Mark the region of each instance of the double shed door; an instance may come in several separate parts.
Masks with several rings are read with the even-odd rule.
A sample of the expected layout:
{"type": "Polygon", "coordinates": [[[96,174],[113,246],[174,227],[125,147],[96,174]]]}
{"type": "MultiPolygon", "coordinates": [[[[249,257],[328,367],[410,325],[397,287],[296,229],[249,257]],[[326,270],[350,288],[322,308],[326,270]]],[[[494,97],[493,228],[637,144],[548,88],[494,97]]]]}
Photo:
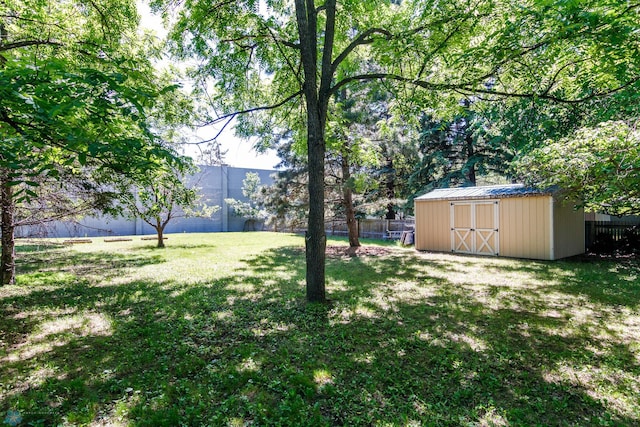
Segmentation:
{"type": "Polygon", "coordinates": [[[499,251],[499,208],[498,201],[477,201],[451,202],[451,252],[487,255],[498,255],[499,251]]]}

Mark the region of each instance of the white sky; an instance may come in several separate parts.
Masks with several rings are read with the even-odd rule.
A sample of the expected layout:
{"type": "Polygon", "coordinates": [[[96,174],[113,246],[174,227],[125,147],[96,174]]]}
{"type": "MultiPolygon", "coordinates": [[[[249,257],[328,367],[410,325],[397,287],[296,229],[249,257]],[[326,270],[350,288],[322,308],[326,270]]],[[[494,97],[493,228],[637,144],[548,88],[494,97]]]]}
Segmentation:
{"type": "MultiPolygon", "coordinates": [[[[260,154],[253,150],[253,143],[248,140],[240,139],[234,136],[232,127],[230,124],[217,139],[221,142],[222,150],[227,152],[223,160],[231,166],[244,168],[267,169],[273,169],[280,160],[273,149],[264,154],[260,154]]],[[[166,31],[163,25],[161,17],[152,14],[146,1],[142,0],[137,1],[138,10],[141,16],[141,26],[145,28],[152,29],[160,37],[166,37],[166,31]]],[[[206,127],[198,130],[197,135],[204,139],[211,138],[217,134],[218,130],[214,127],[206,127]]],[[[187,154],[195,157],[199,151],[195,146],[187,150],[187,154]]]]}

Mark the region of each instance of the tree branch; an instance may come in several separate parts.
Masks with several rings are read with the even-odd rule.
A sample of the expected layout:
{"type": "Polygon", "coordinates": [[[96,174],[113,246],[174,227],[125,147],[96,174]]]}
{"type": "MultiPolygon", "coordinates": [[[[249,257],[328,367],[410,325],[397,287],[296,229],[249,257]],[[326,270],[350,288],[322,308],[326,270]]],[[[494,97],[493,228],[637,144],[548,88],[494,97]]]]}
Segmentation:
{"type": "Polygon", "coordinates": [[[59,46],[63,46],[63,43],[57,42],[50,40],[24,40],[16,42],[4,44],[0,44],[0,52],[7,51],[23,47],[35,46],[44,45],[59,46]]]}
{"type": "Polygon", "coordinates": [[[336,58],[333,62],[331,70],[333,74],[337,69],[337,68],[355,48],[361,45],[373,43],[373,39],[369,37],[375,34],[380,34],[385,36],[385,39],[389,40],[393,37],[392,33],[384,29],[380,28],[370,28],[362,33],[351,42],[336,58]]]}
{"type": "Polygon", "coordinates": [[[300,44],[292,42],[285,40],[280,39],[279,41],[282,45],[298,50],[300,50],[300,44]]]}
{"type": "MultiPolygon", "coordinates": [[[[326,15],[325,34],[321,67],[321,72],[319,92],[321,101],[320,104],[324,106],[324,102],[330,95],[330,88],[335,69],[333,67],[332,61],[335,32],[336,0],[326,0],[325,4],[326,8],[326,15]]],[[[327,114],[323,110],[322,115],[327,114]]]]}
{"type": "Polygon", "coordinates": [[[65,211],[61,211],[56,207],[56,213],[43,218],[36,217],[37,214],[42,213],[48,213],[51,211],[46,207],[42,207],[39,209],[26,208],[31,213],[31,216],[18,220],[13,224],[16,226],[31,226],[63,220],[67,218],[94,211],[95,207],[90,203],[86,203],[76,206],[72,209],[70,208],[65,211]]]}
{"type": "Polygon", "coordinates": [[[106,40],[110,39],[107,36],[108,32],[107,29],[109,26],[109,18],[106,16],[104,11],[92,0],[88,0],[89,2],[97,12],[99,14],[100,18],[100,24],[102,35],[105,40],[106,40]]]}
{"type": "Polygon", "coordinates": [[[237,0],[224,0],[226,1],[221,1],[218,3],[212,6],[209,10],[210,12],[217,11],[218,9],[228,5],[236,3],[237,0]]]}
{"type": "Polygon", "coordinates": [[[562,72],[569,67],[573,65],[577,65],[579,63],[588,61],[586,60],[588,59],[583,59],[579,61],[572,61],[565,64],[556,71],[550,81],[546,88],[542,92],[543,95],[547,95],[551,90],[557,81],[557,79],[562,72]]]}
{"type": "Polygon", "coordinates": [[[279,51],[285,60],[289,68],[295,77],[301,87],[303,83],[299,75],[294,68],[294,67],[289,58],[285,53],[281,46],[282,43],[277,39],[271,28],[267,27],[267,28],[279,51]]]}
{"type": "MultiPolygon", "coordinates": [[[[599,98],[603,98],[625,89],[639,81],[640,81],[640,76],[637,76],[627,82],[617,87],[605,91],[595,92],[582,98],[572,99],[567,99],[549,95],[546,90],[541,93],[529,92],[531,93],[519,93],[493,90],[489,89],[462,87],[452,88],[457,92],[464,95],[477,94],[484,94],[498,96],[506,98],[533,98],[544,99],[559,103],[570,104],[576,104],[599,98]]],[[[482,98],[484,100],[488,99],[482,98]]]]}
{"type": "Polygon", "coordinates": [[[331,89],[330,93],[334,94],[342,87],[353,82],[360,81],[383,80],[393,80],[412,84],[430,90],[448,90],[461,89],[465,87],[465,84],[449,84],[431,83],[426,81],[408,78],[400,75],[389,73],[368,73],[365,74],[348,77],[335,84],[331,89]]]}
{"type": "Polygon", "coordinates": [[[635,3],[637,4],[632,4],[630,5],[624,10],[622,12],[620,15],[620,16],[624,15],[632,10],[636,8],[640,8],[640,3],[635,3]]]}
{"type": "MultiPolygon", "coordinates": [[[[195,145],[199,147],[200,145],[212,142],[217,140],[217,139],[231,122],[232,122],[235,117],[235,115],[230,115],[226,120],[226,121],[218,132],[211,138],[197,142],[192,143],[188,142],[183,144],[188,145],[195,145]]],[[[206,124],[202,126],[205,126],[209,124],[206,124]]],[[[201,153],[202,155],[202,150],[201,153]]]]}
{"type": "Polygon", "coordinates": [[[640,80],[640,76],[636,76],[627,82],[617,87],[605,91],[595,92],[582,98],[570,99],[562,98],[548,94],[546,90],[540,93],[532,92],[526,93],[522,93],[502,91],[473,87],[471,83],[458,83],[451,84],[433,83],[421,80],[407,78],[399,75],[388,73],[370,73],[346,78],[334,85],[330,92],[334,94],[342,87],[350,83],[358,81],[385,80],[393,80],[414,85],[429,90],[451,90],[464,95],[484,94],[498,96],[508,98],[535,98],[544,99],[559,103],[574,104],[608,96],[627,88],[640,80]]]}
{"type": "Polygon", "coordinates": [[[306,8],[306,14],[308,27],[306,29],[310,37],[310,41],[313,43],[310,46],[312,47],[311,52],[313,56],[313,60],[314,64],[317,64],[317,45],[318,47],[317,38],[317,13],[314,7],[314,0],[305,0],[306,8]]]}
{"type": "Polygon", "coordinates": [[[445,37],[438,45],[424,56],[424,60],[418,73],[416,78],[421,78],[423,74],[426,69],[428,63],[431,59],[437,53],[447,45],[449,41],[460,29],[461,25],[459,24],[450,32],[445,37]]]}
{"type": "Polygon", "coordinates": [[[223,43],[235,43],[241,46],[243,46],[237,43],[237,42],[246,40],[262,38],[265,36],[263,35],[244,34],[246,35],[239,36],[234,38],[226,39],[222,39],[218,42],[223,43]]]}
{"type": "Polygon", "coordinates": [[[270,105],[251,108],[244,110],[238,111],[220,116],[204,124],[205,125],[211,125],[219,123],[223,121],[231,119],[237,116],[242,114],[246,114],[259,111],[269,110],[277,108],[298,97],[304,92],[300,90],[295,93],[287,97],[281,101],[275,104],[270,105]]]}
{"type": "MultiPolygon", "coordinates": [[[[388,30],[376,27],[368,29],[356,37],[338,56],[334,61],[333,66],[334,73],[337,68],[355,48],[361,45],[373,43],[375,39],[371,37],[377,34],[382,35],[384,39],[388,40],[405,38],[417,34],[435,26],[441,25],[458,19],[463,15],[466,19],[471,16],[467,14],[459,14],[459,15],[436,21],[403,31],[397,34],[394,34],[388,30]]],[[[478,19],[486,15],[481,15],[480,17],[476,16],[472,16],[478,19]]],[[[452,36],[450,36],[444,41],[446,42],[452,36]]]]}
{"type": "Polygon", "coordinates": [[[8,18],[17,20],[22,21],[34,23],[46,26],[50,26],[55,27],[65,32],[69,30],[69,29],[57,23],[41,21],[36,19],[26,18],[15,13],[8,14],[0,14],[0,18],[8,18]]]}

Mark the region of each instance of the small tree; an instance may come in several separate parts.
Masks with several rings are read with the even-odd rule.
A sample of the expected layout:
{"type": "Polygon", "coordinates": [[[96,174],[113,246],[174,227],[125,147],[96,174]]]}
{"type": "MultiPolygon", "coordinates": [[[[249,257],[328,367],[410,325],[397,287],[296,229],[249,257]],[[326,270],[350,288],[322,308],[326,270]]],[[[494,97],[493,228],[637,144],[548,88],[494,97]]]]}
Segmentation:
{"type": "Polygon", "coordinates": [[[268,216],[267,212],[262,208],[261,197],[261,181],[258,173],[252,172],[248,172],[245,176],[242,187],[242,192],[245,197],[248,198],[248,201],[242,201],[231,198],[224,199],[225,201],[233,210],[236,216],[245,218],[249,221],[253,222],[261,220],[265,220],[268,216]]]}
{"type": "MultiPolygon", "coordinates": [[[[217,206],[208,206],[201,202],[197,187],[187,187],[184,182],[184,172],[169,168],[165,168],[154,173],[151,179],[144,185],[129,183],[122,183],[125,187],[120,196],[121,211],[125,216],[132,219],[139,218],[154,228],[157,234],[157,247],[162,249],[165,245],[163,236],[165,228],[172,219],[184,217],[198,217],[209,218],[221,208],[217,206]]],[[[187,172],[193,172],[195,168],[189,168],[187,172]]]]}

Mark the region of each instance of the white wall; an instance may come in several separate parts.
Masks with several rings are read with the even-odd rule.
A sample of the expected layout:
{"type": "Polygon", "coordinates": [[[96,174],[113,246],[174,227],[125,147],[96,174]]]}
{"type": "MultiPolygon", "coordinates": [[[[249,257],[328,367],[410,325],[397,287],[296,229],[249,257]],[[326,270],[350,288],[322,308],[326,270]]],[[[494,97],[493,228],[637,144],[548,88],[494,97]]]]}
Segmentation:
{"type": "MultiPolygon", "coordinates": [[[[262,184],[267,185],[273,182],[271,175],[276,171],[218,166],[200,166],[200,172],[188,178],[189,184],[199,187],[208,205],[216,205],[221,207],[211,219],[197,218],[178,218],[171,221],[165,229],[165,233],[242,231],[246,219],[235,216],[233,212],[224,202],[224,198],[233,198],[239,200],[246,200],[241,190],[243,181],[247,172],[255,172],[259,174],[262,184]]],[[[101,216],[85,217],[80,223],[56,222],[49,224],[45,227],[19,227],[16,233],[16,237],[44,236],[51,237],[86,237],[155,234],[155,230],[147,224],[140,220],[133,221],[121,217],[117,218],[101,216]]]]}

